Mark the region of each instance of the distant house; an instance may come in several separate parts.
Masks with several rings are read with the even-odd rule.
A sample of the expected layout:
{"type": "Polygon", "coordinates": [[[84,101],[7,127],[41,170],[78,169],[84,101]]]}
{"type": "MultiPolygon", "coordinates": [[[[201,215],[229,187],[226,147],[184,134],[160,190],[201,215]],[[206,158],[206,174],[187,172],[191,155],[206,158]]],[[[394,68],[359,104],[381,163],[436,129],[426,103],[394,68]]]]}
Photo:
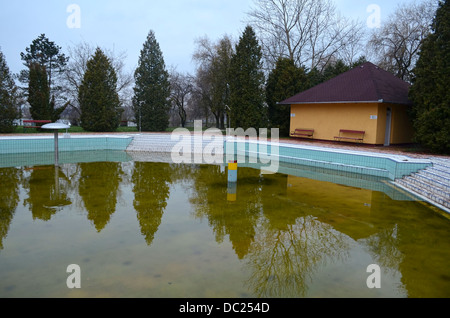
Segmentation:
{"type": "Polygon", "coordinates": [[[413,136],[413,128],[407,112],[412,105],[408,97],[410,85],[397,77],[371,63],[366,63],[323,83],[281,102],[280,104],[291,105],[291,136],[311,138],[322,140],[333,140],[351,142],[359,142],[376,145],[385,145],[411,143],[413,136]]]}

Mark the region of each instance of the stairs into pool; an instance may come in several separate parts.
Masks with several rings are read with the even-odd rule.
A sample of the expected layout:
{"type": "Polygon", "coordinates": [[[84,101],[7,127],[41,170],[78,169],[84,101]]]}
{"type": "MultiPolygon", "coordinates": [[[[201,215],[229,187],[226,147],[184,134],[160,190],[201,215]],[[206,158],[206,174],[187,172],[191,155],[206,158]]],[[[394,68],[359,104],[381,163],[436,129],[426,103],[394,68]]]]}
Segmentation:
{"type": "Polygon", "coordinates": [[[450,160],[433,158],[431,160],[433,164],[432,166],[411,175],[395,181],[396,184],[421,197],[434,204],[450,213],[450,160]]]}
{"type": "Polygon", "coordinates": [[[202,138],[191,136],[186,135],[178,138],[174,138],[169,134],[141,134],[134,136],[133,140],[127,148],[127,152],[162,153],[171,153],[175,146],[181,146],[185,149],[190,148],[193,153],[203,151],[203,142],[202,138]]]}

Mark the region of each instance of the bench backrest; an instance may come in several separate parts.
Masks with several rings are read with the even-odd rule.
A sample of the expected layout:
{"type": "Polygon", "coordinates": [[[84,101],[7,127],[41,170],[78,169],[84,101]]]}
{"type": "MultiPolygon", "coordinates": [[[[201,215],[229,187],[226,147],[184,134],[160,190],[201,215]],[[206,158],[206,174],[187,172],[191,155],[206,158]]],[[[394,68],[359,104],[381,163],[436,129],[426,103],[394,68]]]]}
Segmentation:
{"type": "Polygon", "coordinates": [[[348,133],[361,134],[365,134],[365,131],[348,130],[347,130],[340,130],[341,133],[348,133]]]}

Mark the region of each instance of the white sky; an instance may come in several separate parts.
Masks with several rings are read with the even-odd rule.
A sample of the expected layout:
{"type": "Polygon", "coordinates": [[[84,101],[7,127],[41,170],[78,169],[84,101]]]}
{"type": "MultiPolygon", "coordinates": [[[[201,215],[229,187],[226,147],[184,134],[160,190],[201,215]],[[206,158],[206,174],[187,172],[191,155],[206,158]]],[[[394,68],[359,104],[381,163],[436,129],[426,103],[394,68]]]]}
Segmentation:
{"type": "MultiPolygon", "coordinates": [[[[20,54],[42,33],[61,47],[67,55],[66,47],[83,41],[119,53],[125,51],[128,56],[126,65],[131,71],[136,67],[141,49],[149,31],[153,30],[161,47],[167,67],[175,67],[182,72],[192,72],[195,66],[192,62],[192,55],[195,48],[195,39],[206,35],[212,40],[217,40],[226,33],[236,39],[241,35],[246,25],[246,14],[253,4],[252,0],[91,0],[0,0],[0,49],[4,54],[11,72],[18,73],[23,67],[20,54]],[[81,28],[68,28],[67,21],[72,12],[66,12],[70,4],[77,4],[81,10],[80,16],[81,28]]],[[[414,0],[334,0],[338,9],[342,15],[367,20],[371,14],[366,11],[370,4],[377,4],[381,10],[381,19],[386,18],[401,2],[410,2],[414,0]]]]}

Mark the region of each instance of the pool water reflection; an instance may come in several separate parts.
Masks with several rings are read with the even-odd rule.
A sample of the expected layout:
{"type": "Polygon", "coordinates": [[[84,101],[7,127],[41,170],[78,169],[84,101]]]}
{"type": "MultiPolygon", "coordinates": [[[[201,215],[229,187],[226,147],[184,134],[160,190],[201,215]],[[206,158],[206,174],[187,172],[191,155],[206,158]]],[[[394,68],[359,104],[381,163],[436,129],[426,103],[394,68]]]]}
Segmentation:
{"type": "Polygon", "coordinates": [[[354,187],[287,174],[263,175],[259,169],[240,168],[237,185],[231,196],[224,167],[208,165],[186,165],[130,161],[69,164],[18,168],[0,168],[0,297],[301,297],[450,297],[450,221],[426,203],[410,200],[394,200],[384,192],[354,187]],[[77,263],[81,269],[81,289],[68,290],[66,267],[77,263]],[[368,289],[366,282],[370,274],[366,270],[371,263],[381,266],[381,289],[368,289]]]}

